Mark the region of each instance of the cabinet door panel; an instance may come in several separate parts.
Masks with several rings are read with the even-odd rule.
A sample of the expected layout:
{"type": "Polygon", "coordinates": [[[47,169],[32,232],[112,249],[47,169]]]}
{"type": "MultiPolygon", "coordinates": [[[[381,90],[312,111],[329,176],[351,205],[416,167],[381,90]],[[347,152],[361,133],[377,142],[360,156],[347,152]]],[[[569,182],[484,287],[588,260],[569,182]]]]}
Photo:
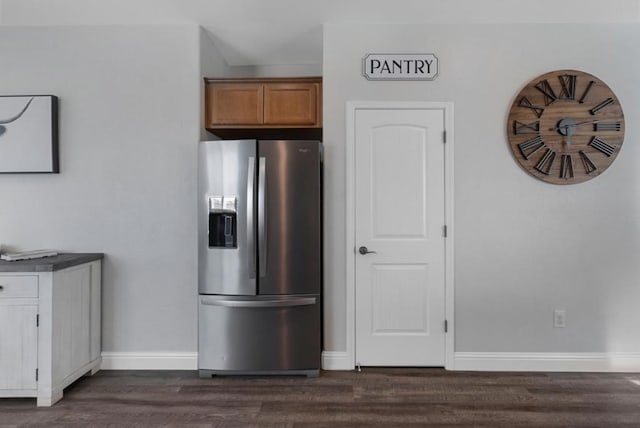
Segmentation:
{"type": "Polygon", "coordinates": [[[100,356],[101,352],[101,262],[97,261],[92,263],[90,267],[91,269],[91,318],[90,322],[91,330],[90,360],[94,360],[100,356]]]}
{"type": "Polygon", "coordinates": [[[7,302],[0,302],[0,390],[35,390],[37,386],[35,374],[37,366],[37,329],[36,325],[37,305],[27,305],[11,304],[7,302]]]}
{"type": "Polygon", "coordinates": [[[207,91],[206,114],[207,126],[226,125],[261,125],[263,122],[263,88],[261,84],[253,83],[240,84],[236,83],[217,83],[207,85],[206,90],[207,91]]]}
{"type": "Polygon", "coordinates": [[[317,124],[318,120],[318,85],[314,83],[270,83],[265,85],[264,121],[265,125],[287,125],[312,126],[317,124]]]}
{"type": "Polygon", "coordinates": [[[53,315],[53,339],[54,381],[61,381],[67,376],[90,361],[90,304],[91,284],[90,265],[80,265],[82,266],[67,269],[55,273],[54,280],[55,284],[53,305],[55,309],[53,315]]]}

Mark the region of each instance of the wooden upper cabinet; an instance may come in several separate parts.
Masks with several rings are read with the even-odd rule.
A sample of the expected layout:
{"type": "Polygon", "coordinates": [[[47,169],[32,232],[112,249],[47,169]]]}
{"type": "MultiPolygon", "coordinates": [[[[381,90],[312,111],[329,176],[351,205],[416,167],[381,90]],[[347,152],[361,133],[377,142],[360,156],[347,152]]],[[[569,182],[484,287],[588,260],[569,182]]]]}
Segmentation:
{"type": "Polygon", "coordinates": [[[216,125],[259,125],[263,123],[263,89],[262,85],[255,83],[218,83],[206,85],[206,108],[207,126],[216,125]]]}
{"type": "Polygon", "coordinates": [[[205,97],[205,115],[206,127],[211,130],[228,129],[255,128],[273,129],[280,128],[322,128],[321,111],[322,86],[321,78],[316,78],[282,78],[260,79],[205,79],[206,88],[205,97]]]}
{"type": "Polygon", "coordinates": [[[264,125],[284,125],[315,126],[318,121],[318,85],[314,83],[273,83],[264,85],[264,125]]]}

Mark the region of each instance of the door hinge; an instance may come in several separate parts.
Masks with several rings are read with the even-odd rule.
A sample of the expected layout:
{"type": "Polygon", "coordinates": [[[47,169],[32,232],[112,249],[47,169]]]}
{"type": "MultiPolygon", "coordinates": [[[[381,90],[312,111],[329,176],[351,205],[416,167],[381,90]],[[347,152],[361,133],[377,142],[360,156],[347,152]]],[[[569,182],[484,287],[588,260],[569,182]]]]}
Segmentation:
{"type": "Polygon", "coordinates": [[[36,319],[36,327],[39,327],[39,314],[37,314],[36,319]]]}
{"type": "Polygon", "coordinates": [[[447,140],[446,135],[447,137],[447,133],[445,129],[443,132],[443,143],[445,143],[446,145],[447,140]]]}
{"type": "Polygon", "coordinates": [[[35,380],[38,381],[38,373],[39,375],[38,371],[38,368],[36,368],[35,375],[35,380]]]}
{"type": "Polygon", "coordinates": [[[443,225],[443,237],[446,238],[447,236],[447,225],[443,225]]]}
{"type": "Polygon", "coordinates": [[[446,320],[444,320],[444,332],[447,333],[448,331],[448,321],[446,320]]]}

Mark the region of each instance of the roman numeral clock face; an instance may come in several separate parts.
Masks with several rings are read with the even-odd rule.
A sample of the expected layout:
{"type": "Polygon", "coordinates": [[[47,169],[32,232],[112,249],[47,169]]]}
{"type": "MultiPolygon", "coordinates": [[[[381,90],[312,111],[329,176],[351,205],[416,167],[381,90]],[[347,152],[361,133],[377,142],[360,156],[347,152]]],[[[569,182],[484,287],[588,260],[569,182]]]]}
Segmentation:
{"type": "Polygon", "coordinates": [[[561,70],[547,73],[528,83],[516,97],[510,109],[507,133],[511,148],[516,159],[525,170],[537,178],[553,184],[573,184],[583,182],[599,175],[611,165],[620,151],[624,136],[624,117],[621,105],[612,90],[595,76],[577,70],[561,70]]]}

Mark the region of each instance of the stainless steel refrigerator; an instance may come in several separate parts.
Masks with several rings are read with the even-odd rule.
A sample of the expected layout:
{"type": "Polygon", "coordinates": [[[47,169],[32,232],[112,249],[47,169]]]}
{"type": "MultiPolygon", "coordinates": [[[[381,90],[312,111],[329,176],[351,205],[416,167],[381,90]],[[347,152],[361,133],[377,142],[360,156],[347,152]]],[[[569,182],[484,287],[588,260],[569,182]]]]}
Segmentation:
{"type": "Polygon", "coordinates": [[[300,374],[317,377],[320,367],[321,339],[321,289],[322,285],[321,248],[321,225],[322,145],[315,141],[269,140],[202,141],[199,146],[199,193],[198,222],[199,244],[198,367],[201,378],[219,374],[300,374]]]}

